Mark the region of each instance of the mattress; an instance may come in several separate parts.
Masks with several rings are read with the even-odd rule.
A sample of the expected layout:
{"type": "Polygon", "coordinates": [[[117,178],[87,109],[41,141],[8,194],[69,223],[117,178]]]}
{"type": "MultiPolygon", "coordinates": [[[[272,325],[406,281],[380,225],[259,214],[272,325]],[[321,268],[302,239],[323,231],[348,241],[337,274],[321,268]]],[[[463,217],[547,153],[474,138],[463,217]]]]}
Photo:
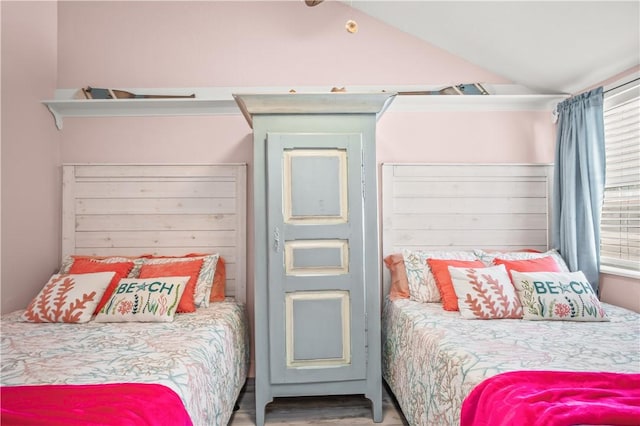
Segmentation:
{"type": "Polygon", "coordinates": [[[240,391],[247,377],[249,357],[248,327],[244,305],[228,299],[223,302],[213,303],[207,308],[200,308],[194,313],[177,314],[173,322],[143,323],[139,322],[119,323],[98,323],[93,321],[83,324],[49,323],[27,323],[19,321],[21,310],[3,316],[1,320],[1,372],[0,385],[5,386],[55,384],[77,384],[140,383],[161,384],[176,392],[181,399],[194,425],[227,425],[240,391]]]}
{"type": "Polygon", "coordinates": [[[460,409],[463,401],[473,388],[487,378],[509,371],[532,370],[580,371],[640,373],[640,314],[613,305],[603,304],[610,322],[528,321],[517,319],[483,320],[464,320],[459,313],[444,311],[439,303],[421,303],[405,299],[392,301],[386,299],[383,311],[383,377],[396,397],[410,425],[458,425],[460,421],[460,409]]]}

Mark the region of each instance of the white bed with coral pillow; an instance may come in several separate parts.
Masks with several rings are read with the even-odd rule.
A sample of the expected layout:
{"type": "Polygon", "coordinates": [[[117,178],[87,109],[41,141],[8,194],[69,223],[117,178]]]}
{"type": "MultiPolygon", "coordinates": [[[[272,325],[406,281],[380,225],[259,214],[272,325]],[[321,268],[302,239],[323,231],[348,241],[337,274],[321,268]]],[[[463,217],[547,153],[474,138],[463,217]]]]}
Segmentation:
{"type": "Polygon", "coordinates": [[[170,406],[155,406],[138,394],[119,394],[98,407],[88,399],[78,408],[69,399],[66,406],[49,407],[44,399],[35,404],[29,402],[26,392],[41,389],[53,392],[96,385],[153,385],[153,391],[162,390],[177,401],[177,409],[186,411],[180,424],[209,425],[227,425],[248,373],[249,359],[249,329],[245,305],[246,209],[246,166],[239,164],[201,165],[144,165],[63,165],[63,260],[60,273],[51,277],[27,309],[3,315],[1,349],[2,421],[10,423],[14,418],[48,422],[51,415],[59,423],[89,421],[85,414],[98,415],[102,424],[122,424],[129,415],[143,423],[141,416],[152,415],[151,425],[169,421],[170,406]],[[134,404],[121,410],[121,402],[129,398],[134,404]]]}
{"type": "MultiPolygon", "coordinates": [[[[582,273],[570,271],[559,253],[549,249],[551,167],[543,165],[384,164],[383,169],[383,252],[386,264],[383,287],[386,296],[382,315],[383,375],[411,426],[471,425],[468,416],[464,417],[465,400],[479,385],[510,372],[536,372],[547,374],[569,372],[580,381],[584,372],[619,373],[640,383],[640,314],[600,302],[582,273]]],[[[629,415],[634,419],[640,424],[640,410],[629,415]]],[[[640,392],[633,390],[637,394],[630,401],[640,401],[640,392]]]]}
{"type": "Polygon", "coordinates": [[[54,384],[152,383],[167,386],[179,395],[194,425],[226,425],[246,376],[249,353],[246,314],[242,305],[231,301],[214,303],[193,313],[178,314],[172,322],[141,323],[137,322],[98,323],[94,321],[78,324],[37,324],[21,322],[21,311],[2,316],[2,386],[54,384]]]}

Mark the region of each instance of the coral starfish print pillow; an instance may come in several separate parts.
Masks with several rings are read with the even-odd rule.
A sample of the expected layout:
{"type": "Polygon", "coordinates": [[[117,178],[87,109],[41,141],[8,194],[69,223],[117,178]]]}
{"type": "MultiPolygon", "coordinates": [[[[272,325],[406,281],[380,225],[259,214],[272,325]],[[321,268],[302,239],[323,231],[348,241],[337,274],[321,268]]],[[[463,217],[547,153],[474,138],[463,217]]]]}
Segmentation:
{"type": "Polygon", "coordinates": [[[41,323],[84,323],[90,320],[98,304],[116,272],[98,272],[83,274],[54,274],[31,302],[21,317],[23,321],[41,323]]]}
{"type": "Polygon", "coordinates": [[[522,306],[504,265],[499,265],[494,267],[480,268],[463,268],[449,266],[449,270],[457,298],[461,316],[466,319],[495,319],[522,318],[523,314],[522,306]]]}

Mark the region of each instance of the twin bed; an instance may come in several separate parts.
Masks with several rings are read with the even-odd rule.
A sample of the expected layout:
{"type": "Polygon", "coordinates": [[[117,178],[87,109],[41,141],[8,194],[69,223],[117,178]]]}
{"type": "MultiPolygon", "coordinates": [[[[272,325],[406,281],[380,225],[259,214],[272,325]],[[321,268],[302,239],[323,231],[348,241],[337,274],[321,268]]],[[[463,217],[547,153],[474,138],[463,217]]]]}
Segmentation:
{"type": "Polygon", "coordinates": [[[245,310],[246,238],[246,166],[233,164],[216,165],[63,165],[63,272],[72,272],[79,259],[90,259],[92,265],[98,262],[123,264],[129,261],[135,265],[127,276],[135,278],[146,267],[161,267],[178,262],[198,264],[197,285],[208,280],[210,289],[195,288],[196,308],[158,321],[148,317],[139,322],[134,315],[117,321],[97,322],[99,314],[86,323],[26,322],[23,310],[2,316],[1,363],[2,424],[159,424],[227,425],[247,376],[249,361],[249,327],[245,310]]]}
{"type": "Polygon", "coordinates": [[[385,267],[384,292],[387,296],[383,309],[383,375],[410,425],[479,425],[640,424],[640,314],[603,303],[604,317],[595,312],[593,318],[586,318],[579,309],[553,321],[533,316],[524,305],[525,319],[466,319],[463,315],[465,300],[459,300],[461,312],[445,310],[443,301],[426,290],[428,268],[422,268],[427,257],[475,260],[492,266],[494,258],[528,259],[552,257],[557,264],[562,262],[554,251],[548,251],[552,169],[545,165],[436,165],[386,164],[382,167],[383,233],[383,254],[394,273],[385,267]],[[411,291],[398,292],[392,286],[401,266],[411,291]]]}

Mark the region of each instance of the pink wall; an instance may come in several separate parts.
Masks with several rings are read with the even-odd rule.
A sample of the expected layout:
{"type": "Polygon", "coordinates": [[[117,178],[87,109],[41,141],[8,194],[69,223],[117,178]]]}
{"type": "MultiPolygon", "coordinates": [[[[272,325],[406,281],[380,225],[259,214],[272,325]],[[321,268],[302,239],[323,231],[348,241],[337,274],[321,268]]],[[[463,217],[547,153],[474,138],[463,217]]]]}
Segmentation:
{"type": "Polygon", "coordinates": [[[600,293],[602,301],[627,308],[640,313],[640,280],[636,278],[625,277],[617,275],[605,274],[600,274],[600,293]]]}
{"type": "Polygon", "coordinates": [[[56,131],[50,114],[40,100],[51,96],[56,86],[57,46],[57,6],[55,2],[20,2],[2,1],[1,6],[2,56],[2,151],[1,156],[2,166],[2,249],[1,310],[5,312],[24,307],[57,268],[59,263],[60,229],[60,179],[59,174],[61,134],[56,131]]]}
{"type": "Polygon", "coordinates": [[[520,111],[502,112],[460,112],[398,113],[388,112],[380,119],[377,130],[377,152],[379,162],[464,162],[487,163],[552,163],[554,159],[555,128],[551,121],[551,112],[524,112],[520,111]]]}
{"type": "MultiPolygon", "coordinates": [[[[329,2],[310,9],[300,1],[263,2],[59,2],[59,88],[76,88],[88,85],[137,88],[145,87],[274,86],[294,87],[315,86],[442,84],[465,81],[508,83],[504,79],[357,12],[338,2],[329,2]],[[358,20],[360,31],[354,35],[344,31],[344,23],[351,18],[358,20]]],[[[551,143],[554,130],[547,113],[484,113],[386,114],[380,122],[379,160],[384,161],[489,161],[548,162],[552,160],[551,143]],[[496,143],[496,151],[486,148],[496,143]],[[461,151],[469,156],[457,158],[461,151]]],[[[101,119],[66,119],[62,147],[62,161],[164,161],[168,158],[184,161],[250,161],[250,130],[241,116],[230,117],[200,117],[101,119]]]]}
{"type": "Polygon", "coordinates": [[[432,84],[466,81],[507,82],[502,78],[356,12],[340,2],[327,2],[315,8],[306,7],[302,1],[249,1],[99,2],[59,2],[59,88],[76,88],[85,85],[119,87],[295,86],[308,85],[336,85],[432,84]],[[358,21],[360,29],[357,34],[349,34],[344,29],[345,22],[352,18],[358,21]]]}
{"type": "MultiPolygon", "coordinates": [[[[338,2],[327,2],[315,8],[306,7],[302,1],[259,2],[59,2],[59,65],[58,87],[76,88],[88,85],[135,88],[148,87],[273,86],[296,87],[304,86],[395,85],[432,85],[474,81],[508,83],[505,79],[383,24],[338,2]],[[356,19],[360,29],[354,36],[343,29],[347,19],[356,19]]],[[[379,123],[379,161],[423,161],[552,162],[554,130],[548,112],[433,112],[420,114],[386,113],[379,123]]],[[[62,161],[236,161],[251,162],[251,131],[239,114],[229,117],[194,117],[65,119],[62,146],[62,161]]]]}

